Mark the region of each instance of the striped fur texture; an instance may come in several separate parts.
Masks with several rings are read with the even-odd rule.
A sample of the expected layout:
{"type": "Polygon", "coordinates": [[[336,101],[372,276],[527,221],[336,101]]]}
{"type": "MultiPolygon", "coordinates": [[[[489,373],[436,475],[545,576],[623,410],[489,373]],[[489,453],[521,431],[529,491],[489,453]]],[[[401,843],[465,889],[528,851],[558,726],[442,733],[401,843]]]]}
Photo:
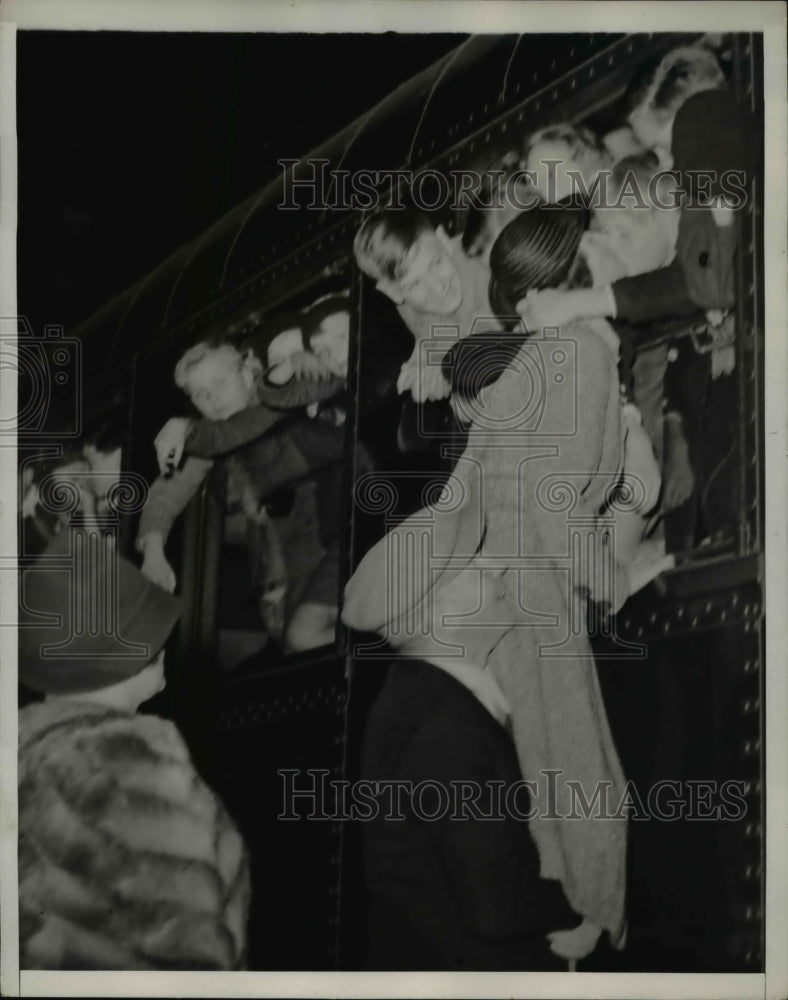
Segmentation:
{"type": "Polygon", "coordinates": [[[26,969],[231,970],[244,967],[249,887],[248,863],[244,844],[219,800],[197,775],[180,734],[170,722],[153,716],[129,715],[85,702],[58,699],[27,707],[19,715],[19,874],[21,967],[26,969]]]}

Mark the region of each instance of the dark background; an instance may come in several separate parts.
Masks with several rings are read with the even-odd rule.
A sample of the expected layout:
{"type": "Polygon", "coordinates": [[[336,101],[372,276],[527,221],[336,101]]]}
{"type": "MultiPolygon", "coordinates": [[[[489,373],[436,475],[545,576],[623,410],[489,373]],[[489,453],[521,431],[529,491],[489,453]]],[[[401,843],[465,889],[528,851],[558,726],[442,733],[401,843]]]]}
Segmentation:
{"type": "Polygon", "coordinates": [[[376,103],[398,85],[458,45],[466,35],[310,35],[20,31],[17,36],[18,250],[19,309],[38,331],[45,322],[73,326],[279,173],[278,158],[301,156],[376,103]]]}

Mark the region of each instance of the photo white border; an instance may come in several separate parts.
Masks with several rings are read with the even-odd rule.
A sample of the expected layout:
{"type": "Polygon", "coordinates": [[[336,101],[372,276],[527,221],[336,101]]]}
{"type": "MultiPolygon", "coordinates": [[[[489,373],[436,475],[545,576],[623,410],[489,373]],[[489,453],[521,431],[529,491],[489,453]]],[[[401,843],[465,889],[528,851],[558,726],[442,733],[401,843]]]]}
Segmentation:
{"type": "MultiPolygon", "coordinates": [[[[0,994],[12,996],[376,996],[649,997],[745,1000],[788,995],[788,923],[785,904],[788,896],[788,675],[785,671],[788,545],[788,372],[786,286],[786,233],[788,226],[786,159],[786,6],[780,2],[658,2],[516,2],[444,0],[398,0],[397,4],[360,0],[233,0],[221,4],[208,0],[4,0],[0,12],[0,120],[0,316],[16,316],[15,228],[16,224],[15,54],[14,25],[19,29],[238,32],[242,31],[378,32],[385,31],[481,33],[713,31],[763,31],[766,145],[764,241],[766,302],[765,427],[766,494],[765,551],[767,665],[766,678],[767,781],[766,975],[600,974],[500,974],[230,973],[92,973],[18,972],[16,917],[16,669],[16,630],[0,626],[0,824],[0,933],[0,994]]],[[[0,448],[1,509],[0,553],[16,551],[16,454],[14,448],[0,448]]],[[[0,573],[0,624],[16,621],[16,572],[0,573]]],[[[17,411],[14,375],[0,370],[0,411],[4,417],[17,411]]]]}

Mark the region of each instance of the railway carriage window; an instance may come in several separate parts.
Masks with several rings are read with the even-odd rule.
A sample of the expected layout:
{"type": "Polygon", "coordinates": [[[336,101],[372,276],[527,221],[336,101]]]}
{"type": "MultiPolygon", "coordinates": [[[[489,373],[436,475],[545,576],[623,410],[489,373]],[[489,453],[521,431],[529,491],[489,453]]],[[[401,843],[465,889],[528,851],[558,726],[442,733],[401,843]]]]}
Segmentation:
{"type": "Polygon", "coordinates": [[[174,556],[167,544],[170,530],[204,483],[215,498],[219,522],[206,525],[208,536],[186,542],[216,555],[196,562],[206,568],[191,599],[215,605],[215,652],[219,669],[232,670],[244,662],[254,668],[274,665],[289,655],[328,646],[336,640],[343,521],[350,303],[347,290],[318,294],[318,290],[261,321],[257,316],[229,337],[219,334],[170,354],[169,371],[180,396],[153,439],[159,472],[151,486],[148,503],[140,519],[137,544],[143,558],[143,572],[167,589],[180,588],[174,556]]]}
{"type": "MultiPolygon", "coordinates": [[[[750,184],[760,143],[747,140],[758,128],[736,100],[726,77],[726,50],[700,44],[665,51],[633,75],[623,95],[580,119],[557,117],[528,131],[517,149],[495,144],[460,166],[478,169],[486,181],[458,215],[461,237],[447,237],[437,211],[381,212],[364,220],[355,236],[354,254],[364,280],[359,407],[373,397],[387,367],[391,423],[376,445],[380,468],[446,472],[440,447],[450,441],[453,451],[462,444],[447,404],[449,389],[432,362],[417,375],[420,344],[441,327],[454,327],[459,338],[496,324],[478,324],[478,317],[492,314],[487,301],[488,260],[492,242],[519,210],[504,197],[500,212],[484,207],[523,167],[535,172],[535,184],[518,179],[518,194],[555,202],[569,193],[573,170],[593,206],[574,280],[577,290],[612,287],[619,312],[613,323],[621,345],[620,374],[624,391],[638,408],[662,473],[662,492],[654,516],[654,532],[680,561],[734,550],[738,528],[736,427],[739,420],[734,351],[736,316],[731,252],[726,255],[726,273],[706,274],[703,254],[688,259],[702,228],[680,237],[681,207],[670,207],[671,184],[653,179],[677,158],[683,171],[745,169],[750,184]],[[634,281],[662,270],[667,281],[683,267],[687,283],[682,301],[646,302],[634,281]],[[706,162],[707,150],[697,142],[704,129],[693,126],[702,107],[705,127],[719,131],[712,145],[726,162],[706,162]],[[672,144],[666,122],[678,122],[672,144]],[[397,347],[385,358],[381,349],[384,342],[397,347]],[[605,181],[597,193],[594,184],[604,175],[605,181]]],[[[693,191],[684,190],[685,204],[699,204],[693,191]]],[[[417,501],[415,495],[402,503],[404,512],[417,501]]],[[[683,212],[693,218],[711,214],[683,212]]]]}
{"type": "MultiPolygon", "coordinates": [[[[735,231],[746,213],[727,213],[712,207],[728,170],[746,173],[749,199],[759,151],[758,125],[733,94],[725,77],[724,58],[699,44],[668,50],[637,72],[620,100],[580,123],[557,122],[534,131],[524,142],[524,165],[535,173],[540,196],[553,203],[573,194],[591,201],[591,222],[580,247],[585,273],[575,275],[578,290],[536,299],[526,308],[526,324],[533,327],[559,325],[584,316],[610,317],[621,342],[621,381],[631,401],[637,405],[662,470],[663,487],[655,518],[657,535],[664,535],[666,550],[682,558],[734,550],[738,527],[736,426],[739,420],[735,367],[736,314],[734,264],[735,231]],[[698,171],[712,178],[711,194],[693,188],[692,177],[698,171]],[[607,289],[603,297],[587,295],[581,288],[607,289]],[[678,183],[663,176],[671,165],[679,174],[678,183]],[[659,271],[662,285],[652,283],[659,271]]],[[[470,230],[465,243],[471,246],[475,233],[470,230]]]]}
{"type": "Polygon", "coordinates": [[[344,492],[346,387],[349,348],[350,304],[348,294],[339,292],[307,300],[301,310],[273,317],[240,348],[251,355],[255,381],[245,413],[252,419],[255,412],[274,414],[277,422],[260,436],[250,423],[250,434],[228,464],[228,513],[225,518],[220,568],[218,623],[220,664],[229,669],[252,653],[264,648],[266,662],[275,662],[284,655],[320,648],[334,642],[338,613],[344,492]]]}

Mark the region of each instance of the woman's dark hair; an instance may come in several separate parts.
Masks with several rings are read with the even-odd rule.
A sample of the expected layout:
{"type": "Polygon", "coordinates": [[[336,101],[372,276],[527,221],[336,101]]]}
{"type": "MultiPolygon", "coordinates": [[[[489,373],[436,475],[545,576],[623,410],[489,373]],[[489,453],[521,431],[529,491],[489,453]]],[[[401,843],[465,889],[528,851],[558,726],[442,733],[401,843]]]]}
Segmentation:
{"type": "Polygon", "coordinates": [[[556,287],[565,281],[569,275],[590,216],[588,208],[576,200],[567,200],[556,205],[537,205],[523,211],[504,227],[492,247],[490,258],[491,279],[489,290],[490,303],[497,316],[513,317],[515,305],[530,291],[556,287]]]}
{"type": "Polygon", "coordinates": [[[521,325],[520,330],[508,331],[484,331],[460,340],[449,350],[442,363],[443,374],[451,386],[452,393],[467,399],[477,398],[483,388],[495,382],[516,356],[526,339],[527,335],[521,325]]]}
{"type": "Polygon", "coordinates": [[[304,314],[297,310],[287,310],[265,319],[258,329],[242,341],[238,348],[242,352],[250,350],[259,358],[265,368],[267,366],[268,348],[278,335],[290,329],[296,328],[303,331],[304,314]]]}
{"type": "Polygon", "coordinates": [[[302,336],[305,349],[311,347],[312,338],[325,318],[336,314],[345,312],[350,313],[350,297],[341,294],[328,296],[312,304],[303,315],[302,336]]]}

